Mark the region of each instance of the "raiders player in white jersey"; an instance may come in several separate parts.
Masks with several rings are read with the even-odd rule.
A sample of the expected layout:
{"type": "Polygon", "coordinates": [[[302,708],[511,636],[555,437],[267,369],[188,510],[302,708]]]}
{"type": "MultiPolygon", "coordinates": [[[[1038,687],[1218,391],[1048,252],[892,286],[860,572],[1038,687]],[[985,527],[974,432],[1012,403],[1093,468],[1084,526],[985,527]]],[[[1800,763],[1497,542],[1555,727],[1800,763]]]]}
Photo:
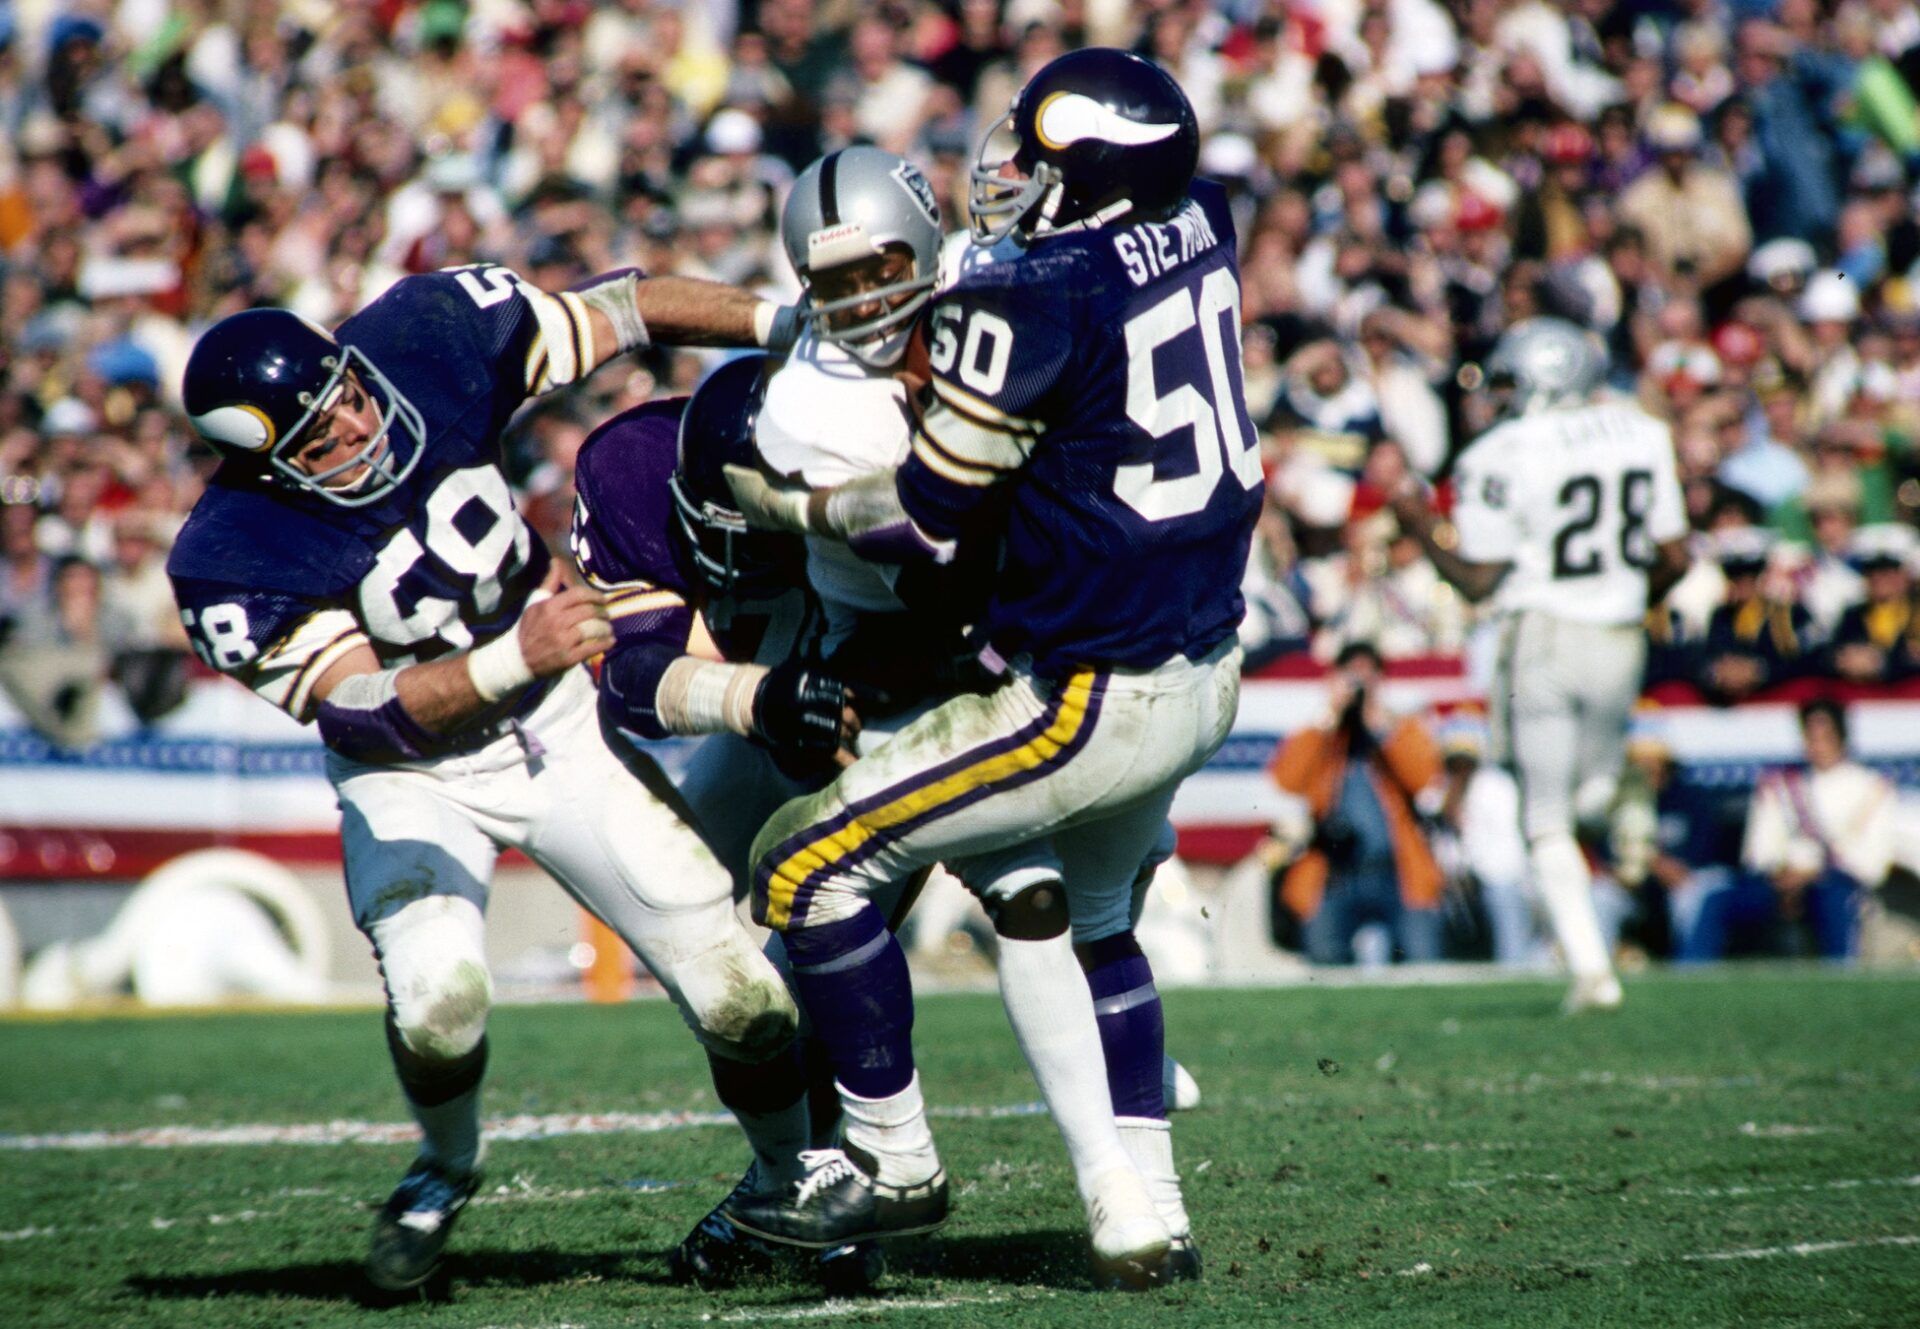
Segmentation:
{"type": "Polygon", "coordinates": [[[1564,1009],[1617,1007],[1622,995],[1595,916],[1588,865],[1574,838],[1575,818],[1604,809],[1623,759],[1626,722],[1640,686],[1646,647],[1643,618],[1687,570],[1687,526],[1669,428],[1628,401],[1598,398],[1608,364],[1597,338],[1562,319],[1540,318],[1517,323],[1502,336],[1487,364],[1487,388],[1507,417],[1466,448],[1455,468],[1454,542],[1442,543],[1440,525],[1417,482],[1393,495],[1393,508],[1443,574],[1472,602],[1491,600],[1502,614],[1491,710],[1496,751],[1518,776],[1532,867],[1574,982],[1564,1009]]]}

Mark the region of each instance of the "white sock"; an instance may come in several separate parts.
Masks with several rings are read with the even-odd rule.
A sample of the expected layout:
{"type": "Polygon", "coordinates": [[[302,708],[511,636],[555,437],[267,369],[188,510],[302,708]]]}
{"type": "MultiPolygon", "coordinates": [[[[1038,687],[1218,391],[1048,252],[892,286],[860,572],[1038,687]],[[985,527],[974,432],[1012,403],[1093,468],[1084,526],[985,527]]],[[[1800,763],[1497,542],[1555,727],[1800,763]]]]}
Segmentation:
{"type": "Polygon", "coordinates": [[[422,1158],[457,1176],[471,1173],[478,1165],[482,1151],[479,1104],[481,1087],[476,1084],[472,1089],[444,1103],[429,1107],[409,1101],[409,1106],[423,1133],[422,1158]]]}
{"type": "Polygon", "coordinates": [[[842,1085],[838,1087],[844,1113],[843,1133],[848,1144],[872,1157],[877,1170],[874,1180],[886,1186],[915,1187],[930,1181],[941,1168],[927,1120],[917,1071],[907,1088],[884,1099],[865,1099],[853,1094],[842,1085]]]}
{"type": "Polygon", "coordinates": [[[1090,989],[1072,950],[1070,935],[1036,941],[999,938],[998,976],[1003,1000],[1017,1040],[1064,1141],[1083,1197],[1090,1196],[1092,1182],[1103,1172],[1129,1164],[1115,1125],[1104,1055],[1090,989]]]}
{"type": "Polygon", "coordinates": [[[803,1094],[793,1105],[772,1112],[756,1113],[731,1109],[753,1150],[758,1171],[759,1191],[771,1195],[805,1174],[797,1155],[811,1146],[808,1098],[803,1094]]]}
{"type": "Polygon", "coordinates": [[[1571,835],[1563,832],[1541,837],[1532,844],[1530,857],[1551,923],[1573,975],[1582,977],[1611,974],[1611,964],[1601,932],[1592,894],[1591,876],[1585,859],[1571,835]]]}
{"type": "Polygon", "coordinates": [[[1123,1146],[1145,1181],[1158,1213],[1175,1238],[1189,1237],[1191,1230],[1190,1220],[1185,1208],[1178,1174],[1173,1161],[1170,1124],[1164,1120],[1130,1117],[1116,1118],[1116,1124],[1123,1146]]]}

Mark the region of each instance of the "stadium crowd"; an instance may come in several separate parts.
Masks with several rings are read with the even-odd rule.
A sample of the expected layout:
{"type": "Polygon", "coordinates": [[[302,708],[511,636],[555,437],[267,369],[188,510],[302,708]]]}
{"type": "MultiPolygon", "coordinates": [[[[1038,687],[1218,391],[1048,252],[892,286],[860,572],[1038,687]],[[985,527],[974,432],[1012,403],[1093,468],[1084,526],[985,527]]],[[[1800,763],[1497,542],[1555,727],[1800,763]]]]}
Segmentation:
{"type": "MultiPolygon", "coordinates": [[[[621,264],[723,279],[794,298],[774,228],[786,185],[822,150],[869,140],[923,164],[957,226],[974,146],[1029,73],[1060,51],[1091,42],[1136,48],[1173,71],[1197,108],[1203,170],[1231,190],[1243,265],[1244,389],[1263,434],[1270,488],[1249,568],[1243,641],[1256,670],[1372,643],[1386,660],[1473,654],[1475,620],[1396,526],[1384,498],[1408,469],[1445,484],[1450,458],[1481,429],[1478,360],[1511,323],[1542,312],[1577,320],[1607,341],[1615,386],[1672,422],[1698,555],[1694,570],[1653,622],[1649,684],[1728,704],[1805,679],[1893,685],[1920,673],[1913,577],[1920,564],[1920,193],[1920,7],[1911,0],[844,0],[620,0],[384,0],[333,5],[308,0],[20,0],[0,13],[0,680],[34,727],[68,745],[86,742],[104,691],[149,720],[178,704],[191,663],[161,567],[211,462],[177,416],[179,373],[196,334],[225,313],[272,302],[332,325],[405,274],[476,261],[503,262],[549,290],[621,264]]],[[[648,350],[520,421],[509,443],[529,514],[563,545],[575,451],[599,418],[700,377],[701,357],[648,350]]]]}

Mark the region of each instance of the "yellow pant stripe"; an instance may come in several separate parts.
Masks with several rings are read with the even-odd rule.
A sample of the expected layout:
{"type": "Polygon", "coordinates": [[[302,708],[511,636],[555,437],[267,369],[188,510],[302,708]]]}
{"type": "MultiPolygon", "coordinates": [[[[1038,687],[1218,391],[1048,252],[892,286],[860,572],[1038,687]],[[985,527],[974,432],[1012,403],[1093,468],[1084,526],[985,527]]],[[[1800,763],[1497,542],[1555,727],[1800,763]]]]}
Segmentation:
{"type": "Polygon", "coordinates": [[[1084,722],[1095,674],[1092,670],[1075,673],[1063,687],[1058,713],[1045,732],[1009,751],[993,754],[920,788],[910,788],[884,805],[805,845],[776,866],[770,879],[766,918],[769,926],[779,928],[789,923],[797,892],[817,871],[837,864],[864,846],[874,835],[920,817],[985,786],[1043,766],[1073,742],[1084,722]]]}

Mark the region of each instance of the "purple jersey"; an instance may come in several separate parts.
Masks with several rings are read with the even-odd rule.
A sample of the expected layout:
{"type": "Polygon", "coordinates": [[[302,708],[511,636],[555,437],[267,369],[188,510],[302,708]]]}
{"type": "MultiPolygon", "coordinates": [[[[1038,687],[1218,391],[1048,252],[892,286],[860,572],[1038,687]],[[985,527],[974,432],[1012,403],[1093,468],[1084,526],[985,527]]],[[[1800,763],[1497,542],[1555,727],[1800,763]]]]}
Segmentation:
{"type": "Polygon", "coordinates": [[[576,564],[589,584],[606,594],[617,649],[653,640],[665,641],[677,655],[685,651],[693,624],[692,577],[676,533],[676,517],[668,482],[676,465],[678,424],[687,399],[678,398],[648,403],[618,415],[596,428],[579,450],[575,473],[576,499],[570,541],[576,564]]]}
{"type": "Polygon", "coordinates": [[[193,649],[210,665],[237,677],[303,722],[313,717],[312,687],[331,665],[356,648],[370,647],[387,668],[474,647],[513,627],[548,568],[549,555],[518,512],[500,462],[500,433],[529,395],[576,380],[589,359],[591,328],[579,298],[541,293],[498,266],[407,277],[338,328],[336,338],[366,355],[419,413],[427,431],[421,461],[406,481],[377,503],[345,509],[229,462],[218,470],[185,524],[167,564],[193,649]]]}
{"type": "Polygon", "coordinates": [[[1245,408],[1240,372],[1240,296],[1231,220],[1219,186],[1200,180],[1186,203],[1166,222],[1122,224],[1050,238],[969,271],[934,304],[931,314],[932,400],[898,482],[908,516],[933,541],[951,540],[981,525],[993,494],[1006,499],[1001,562],[979,629],[1002,657],[1028,656],[1042,676],[1088,666],[1148,668],[1180,655],[1199,658],[1235,634],[1244,610],[1240,589],[1263,482],[1257,436],[1245,408]]]}
{"type": "Polygon", "coordinates": [[[599,671],[602,715],[616,727],[646,740],[667,737],[654,706],[661,676],[672,663],[688,653],[698,615],[703,612],[715,645],[728,661],[775,663],[793,653],[813,622],[797,566],[791,587],[771,599],[749,603],[705,600],[689,544],[682,533],[668,483],[677,463],[679,425],[686,399],[650,402],[609,419],[589,436],[578,454],[575,475],[576,501],[570,538],[574,559],[588,583],[605,594],[616,639],[599,671]]]}

